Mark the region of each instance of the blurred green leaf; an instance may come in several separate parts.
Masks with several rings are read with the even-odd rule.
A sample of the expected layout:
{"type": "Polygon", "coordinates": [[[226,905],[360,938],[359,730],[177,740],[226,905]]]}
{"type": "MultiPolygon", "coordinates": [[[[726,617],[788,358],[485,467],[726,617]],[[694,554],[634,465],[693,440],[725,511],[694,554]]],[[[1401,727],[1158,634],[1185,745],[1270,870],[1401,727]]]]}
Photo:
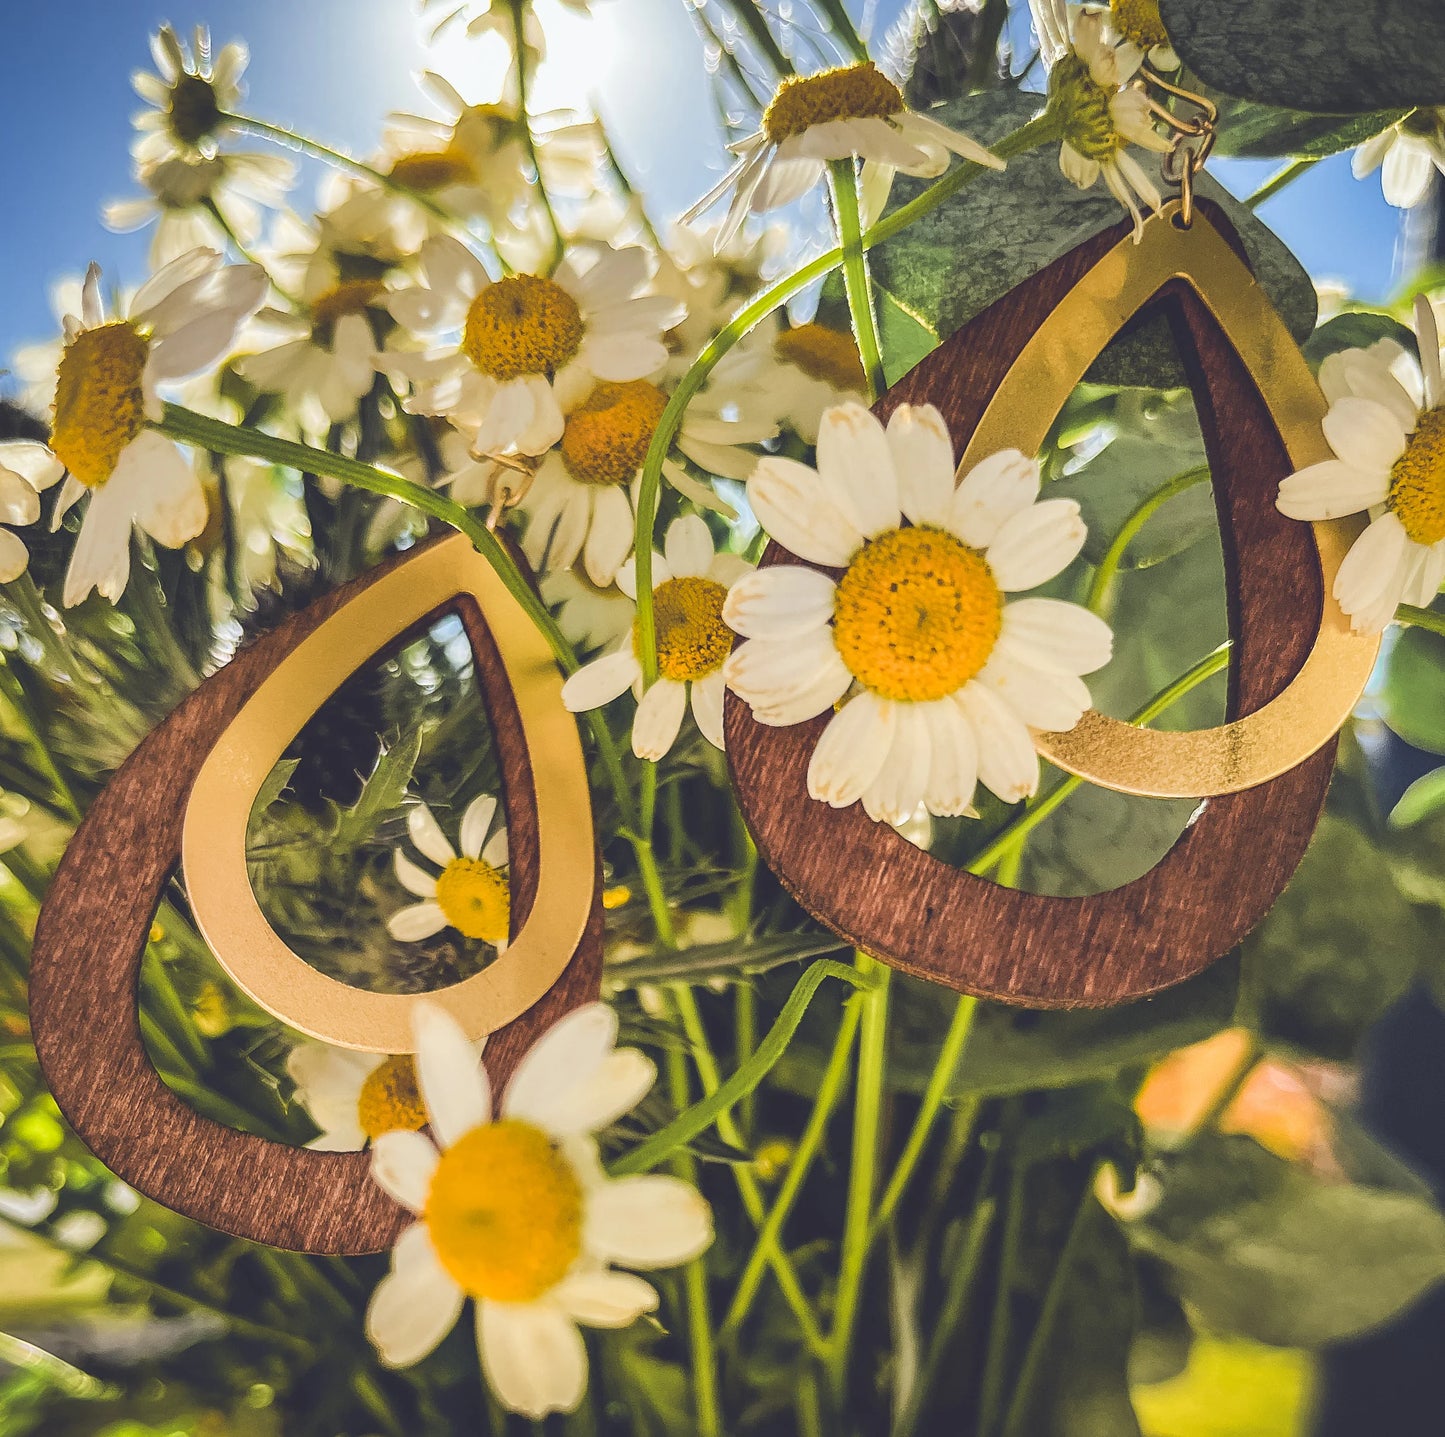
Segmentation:
{"type": "Polygon", "coordinates": [[[1270,104],[1221,96],[1215,154],[1246,158],[1322,158],[1357,146],[1409,113],[1404,109],[1388,109],[1362,114],[1311,114],[1270,104]]]}
{"type": "Polygon", "coordinates": [[[1337,315],[1320,326],[1303,346],[1308,360],[1317,367],[1329,354],[1352,348],[1368,348],[1380,339],[1393,339],[1409,353],[1417,353],[1416,337],[1411,330],[1389,315],[1367,310],[1352,310],[1337,315]]]}
{"type": "Polygon", "coordinates": [[[1397,829],[1407,828],[1423,822],[1445,809],[1445,766],[1424,775],[1410,784],[1391,811],[1388,820],[1391,827],[1397,829]]]}
{"type": "Polygon", "coordinates": [[[1241,999],[1242,1015],[1266,1037],[1333,1060],[1350,1058],[1363,1032],[1412,984],[1429,943],[1423,924],[1396,884],[1389,858],[1372,838],[1353,824],[1328,812],[1323,817],[1298,871],[1261,927],[1245,941],[1241,999]]]}
{"type": "Polygon", "coordinates": [[[1392,730],[1413,746],[1435,753],[1445,753],[1445,637],[1421,628],[1410,627],[1398,636],[1385,664],[1385,680],[1379,699],[1383,715],[1392,730]]]}
{"type": "Polygon", "coordinates": [[[1241,1335],[1279,1346],[1315,1347],[1362,1333],[1394,1317],[1445,1276],[1445,1216],[1421,1196],[1328,1181],[1273,1156],[1248,1137],[1207,1134],[1167,1162],[1162,1173],[1163,1195],[1156,1208],[1127,1228],[1132,1243],[1166,1263],[1182,1296],[1211,1330],[1241,1335]]]}
{"type": "Polygon", "coordinates": [[[1204,1335],[1194,1344],[1188,1368],[1176,1378],[1150,1385],[1136,1384],[1132,1395],[1145,1437],[1304,1437],[1309,1420],[1314,1382],[1313,1364],[1306,1353],[1204,1335]]]}
{"type": "Polygon", "coordinates": [[[1172,42],[1185,64],[1207,83],[1231,95],[1316,113],[1349,114],[1394,107],[1445,104],[1445,8],[1396,0],[1351,0],[1343,5],[1329,0],[1161,0],[1160,13],[1172,42]]]}

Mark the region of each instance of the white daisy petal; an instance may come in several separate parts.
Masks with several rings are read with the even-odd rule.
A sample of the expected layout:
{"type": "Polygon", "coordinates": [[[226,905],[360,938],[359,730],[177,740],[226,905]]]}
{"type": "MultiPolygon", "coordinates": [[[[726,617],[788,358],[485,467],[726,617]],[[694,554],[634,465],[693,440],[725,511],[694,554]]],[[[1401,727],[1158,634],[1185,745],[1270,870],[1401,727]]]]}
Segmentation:
{"type": "Polygon", "coordinates": [[[857,801],[878,775],[888,757],[896,731],[898,706],[865,691],[852,699],[829,721],[810,758],[807,777],[809,795],[836,808],[846,807],[857,801]]]}
{"type": "Polygon", "coordinates": [[[766,533],[784,548],[808,562],[837,567],[845,566],[864,541],[857,523],[840,503],[840,496],[825,485],[818,472],[792,460],[770,456],[760,461],[747,485],[748,502],[766,533]]]}
{"type": "Polygon", "coordinates": [[[669,751],[677,737],[686,708],[687,691],[684,683],[660,677],[646,690],[638,704],[632,727],[632,747],[637,758],[658,762],[669,751]]]}
{"type": "Polygon", "coordinates": [[[1095,672],[1106,665],[1112,657],[1113,633],[1107,622],[1080,605],[1049,598],[1025,598],[1010,602],[1003,608],[1001,637],[1016,655],[1045,672],[1075,675],[1095,672]]]}
{"type": "Polygon", "coordinates": [[[503,1406],[537,1422],[551,1412],[570,1412],[580,1404],[586,1388],[588,1365],[586,1349],[575,1322],[562,1309],[545,1304],[504,1304],[484,1300],[477,1305],[476,1328],[479,1356],[488,1384],[503,1406]]]}
{"type": "Polygon", "coordinates": [[[583,1247],[598,1258],[642,1269],[676,1266],[697,1257],[710,1245],[713,1235],[711,1209],[696,1189],[684,1181],[668,1176],[651,1174],[606,1181],[589,1195],[583,1247]]]}
{"type": "Polygon", "coordinates": [[[955,488],[955,466],[952,442],[941,413],[932,405],[901,405],[890,417],[887,428],[887,440],[893,457],[902,512],[914,523],[943,527],[947,525],[955,488]]]}
{"type": "Polygon", "coordinates": [[[614,1049],[618,1030],[617,1013],[605,1003],[592,1002],[579,1007],[550,1026],[530,1047],[518,1064],[506,1090],[501,1110],[506,1117],[532,1120],[541,1124],[541,1114],[554,1112],[563,1096],[578,1084],[585,1085],[614,1049]]]}
{"type": "Polygon", "coordinates": [[[509,858],[509,845],[506,827],[500,827],[491,837],[482,848],[480,856],[482,861],[495,868],[502,868],[507,866],[509,858]]]}
{"type": "Polygon", "coordinates": [[[1030,727],[1047,732],[1066,732],[1072,729],[1091,705],[1089,691],[1082,679],[1070,674],[1042,671],[1021,660],[1002,639],[978,677],[978,682],[990,688],[1030,727]]]}
{"type": "Polygon", "coordinates": [[[1392,145],[1383,159],[1382,190],[1387,203],[1399,208],[1412,208],[1423,200],[1427,192],[1432,169],[1429,151],[1407,142],[1405,136],[1400,136],[1398,142],[1392,145]]]}
{"type": "Polygon", "coordinates": [[[1077,557],[1087,537],[1087,531],[1077,503],[1071,499],[1042,500],[1006,521],[1000,528],[986,551],[988,565],[999,587],[1006,592],[1018,592],[1034,588],[1057,575],[1077,557]]]}
{"type": "Polygon", "coordinates": [[[1387,511],[1374,520],[1354,542],[1342,562],[1333,587],[1333,595],[1343,610],[1353,618],[1387,598],[1392,613],[1403,587],[1402,570],[1410,543],[1402,523],[1394,513],[1387,511]]]}
{"type": "Polygon", "coordinates": [[[462,856],[473,859],[479,858],[497,808],[497,799],[491,794],[481,794],[471,801],[464,812],[459,835],[462,856]]]}
{"type": "Polygon", "coordinates": [[[836,587],[832,579],[814,570],[788,565],[775,565],[765,569],[750,572],[731,586],[723,610],[724,621],[738,634],[748,638],[787,640],[824,628],[832,619],[836,587]]]}
{"type": "Polygon", "coordinates": [[[1031,796],[1037,789],[1039,777],[1038,757],[1027,727],[992,690],[975,681],[970,681],[956,698],[973,727],[978,746],[980,781],[1005,802],[1014,803],[1031,796]]]}
{"type": "MultiPolygon", "coordinates": [[[[632,508],[625,489],[608,486],[594,494],[591,521],[587,531],[584,550],[584,566],[590,580],[599,588],[605,588],[613,582],[620,567],[632,550],[634,537],[634,522],[632,508]]],[[[554,562],[559,567],[563,562],[560,552],[554,562]]],[[[575,559],[575,548],[571,557],[575,559]]]]}
{"type": "Polygon", "coordinates": [[[1333,404],[1322,422],[1325,437],[1338,458],[1357,469],[1369,472],[1387,473],[1404,451],[1408,433],[1397,416],[1384,406],[1371,400],[1349,395],[1338,400],[1333,404]]]}
{"type": "Polygon", "coordinates": [[[445,836],[430,809],[425,803],[419,803],[408,811],[407,818],[408,831],[413,843],[422,854],[433,862],[443,867],[458,857],[445,836]]]}
{"type": "Polygon", "coordinates": [[[439,905],[432,899],[399,909],[387,919],[387,928],[392,937],[402,942],[415,942],[433,936],[448,927],[448,920],[439,905]]]}
{"type": "Polygon", "coordinates": [[[710,530],[699,515],[687,514],[673,521],[665,535],[664,552],[670,572],[675,577],[699,577],[706,574],[714,556],[714,546],[710,530]]]}
{"type": "Polygon", "coordinates": [[[29,553],[24,542],[9,529],[0,529],[0,583],[13,581],[21,576],[28,566],[29,553]]]}
{"type": "Polygon", "coordinates": [[[1003,524],[1032,505],[1039,495],[1041,479],[1038,463],[1016,450],[1005,450],[985,458],[966,475],[953,495],[946,519],[946,528],[970,547],[985,549],[993,542],[1003,524]]]}
{"type": "Polygon", "coordinates": [[[724,721],[724,701],[726,687],[724,673],[720,669],[694,682],[690,686],[690,707],[700,732],[709,743],[720,750],[725,748],[724,721]]]}
{"type": "Polygon", "coordinates": [[[872,538],[900,523],[899,489],[890,446],[882,425],[868,409],[856,403],[829,407],[821,417],[817,446],[817,471],[825,487],[862,535],[872,538]]]}
{"type": "Polygon", "coordinates": [[[835,673],[841,662],[834,647],[830,629],[821,629],[788,641],[753,639],[746,641],[729,655],[723,670],[728,686],[750,704],[772,706],[811,686],[815,677],[824,672],[835,673]]]}
{"type": "Polygon", "coordinates": [[[394,872],[399,882],[407,891],[420,898],[427,899],[435,899],[437,879],[414,863],[398,848],[393,853],[394,872]]]}
{"type": "Polygon", "coordinates": [[[619,1328],[628,1326],[641,1315],[655,1310],[658,1305],[658,1295],[652,1286],[634,1274],[604,1269],[571,1273],[554,1291],[552,1297],[576,1322],[596,1327],[619,1328]]]}
{"type": "Polygon", "coordinates": [[[439,1161],[439,1154],[430,1140],[420,1132],[396,1131],[380,1134],[371,1147],[371,1174],[374,1181],[390,1196],[413,1212],[419,1213],[424,1209],[429,1189],[439,1161]]]}
{"type": "Polygon", "coordinates": [[[1285,478],[1280,484],[1276,504],[1281,513],[1295,520],[1318,521],[1338,518],[1363,511],[1385,500],[1391,487],[1389,470],[1362,470],[1337,458],[1313,464],[1285,478]]]}
{"type": "Polygon", "coordinates": [[[391,1272],[378,1286],[367,1309],[366,1330],[383,1363],[391,1367],[409,1367],[431,1352],[455,1325],[465,1300],[461,1289],[439,1264],[424,1224],[418,1223],[402,1234],[393,1251],[391,1272]]]}
{"type": "Polygon", "coordinates": [[[490,1084],[475,1049],[455,1019],[433,1002],[417,1001],[412,1022],[416,1047],[415,1060],[419,1084],[434,1135],[444,1148],[452,1145],[468,1131],[491,1120],[490,1084]]]}
{"type": "Polygon", "coordinates": [[[65,474],[64,465],[45,444],[26,440],[0,441],[0,468],[19,475],[36,491],[43,491],[59,481],[65,474]]]}
{"type": "Polygon", "coordinates": [[[885,761],[862,795],[865,811],[876,821],[898,824],[912,816],[923,801],[931,769],[931,746],[928,722],[917,703],[894,704],[895,718],[894,734],[885,761]]]}
{"type": "Polygon", "coordinates": [[[641,677],[641,668],[629,642],[625,648],[592,660],[567,679],[561,692],[564,705],[572,712],[583,712],[610,703],[633,685],[641,677]]]}
{"type": "Polygon", "coordinates": [[[951,699],[919,706],[929,730],[930,763],[924,797],[925,805],[931,813],[943,817],[964,815],[971,808],[976,788],[978,767],[977,744],[971,724],[956,703],[951,699]]]}

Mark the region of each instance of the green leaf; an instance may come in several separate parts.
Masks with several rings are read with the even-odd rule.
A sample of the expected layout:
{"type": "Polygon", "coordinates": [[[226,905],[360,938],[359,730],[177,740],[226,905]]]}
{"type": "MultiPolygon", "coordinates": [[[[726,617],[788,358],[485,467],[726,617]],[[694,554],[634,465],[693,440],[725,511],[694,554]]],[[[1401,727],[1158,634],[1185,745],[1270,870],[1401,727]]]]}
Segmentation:
{"type": "Polygon", "coordinates": [[[1391,650],[1385,668],[1385,683],[1379,698],[1384,719],[1392,730],[1413,746],[1435,753],[1445,753],[1445,637],[1421,628],[1409,627],[1401,634],[1391,650]]]}
{"type": "Polygon", "coordinates": [[[268,811],[281,797],[288,785],[300,761],[299,759],[283,759],[278,761],[263,782],[252,807],[251,820],[253,822],[268,811]]]}
{"type": "Polygon", "coordinates": [[[874,284],[874,292],[878,316],[879,334],[887,381],[891,385],[913,368],[939,344],[939,336],[926,320],[881,286],[874,284]]]}
{"type": "Polygon", "coordinates": [[[1313,1393],[1313,1366],[1306,1353],[1206,1336],[1195,1342],[1186,1371],[1164,1382],[1136,1385],[1132,1394],[1145,1437],[1175,1437],[1186,1432],[1191,1437],[1283,1437],[1308,1431],[1313,1393]]]}
{"type": "Polygon", "coordinates": [[[1427,820],[1445,809],[1445,766],[1434,770],[1413,782],[1406,790],[1390,813],[1388,821],[1393,829],[1408,828],[1427,820]]]}
{"type": "Polygon", "coordinates": [[[1238,983],[1238,961],[1230,956],[1196,977],[1151,998],[1107,1009],[1067,1011],[1033,1011],[981,1003],[948,1094],[953,1099],[1065,1087],[1114,1076],[1123,1069],[1142,1066],[1170,1051],[1205,1039],[1232,1022],[1238,983]]]}
{"type": "Polygon", "coordinates": [[[1417,353],[1417,340],[1412,331],[1389,315],[1367,310],[1354,310],[1337,315],[1319,327],[1303,347],[1306,357],[1316,368],[1329,354],[1353,348],[1368,348],[1381,339],[1390,339],[1400,344],[1407,352],[1417,353]]]}
{"type": "Polygon", "coordinates": [[[1401,119],[1409,111],[1397,108],[1352,115],[1318,115],[1251,101],[1221,97],[1215,154],[1245,158],[1324,158],[1342,151],[1352,149],[1401,119]]]}
{"type": "Polygon", "coordinates": [[[1231,95],[1316,113],[1349,114],[1395,107],[1445,104],[1445,8],[1413,0],[1208,0],[1161,0],[1160,13],[1175,49],[1188,67],[1207,83],[1231,95]]]}
{"type": "Polygon", "coordinates": [[[1329,811],[1323,817],[1301,866],[1262,926],[1245,941],[1241,1000],[1247,1019],[1267,1037],[1333,1060],[1350,1058],[1363,1032],[1412,984],[1429,943],[1422,923],[1395,883],[1390,860],[1373,838],[1329,811]]]}
{"type": "Polygon", "coordinates": [[[418,724],[381,753],[356,803],[339,816],[336,841],[338,847],[348,849],[370,840],[382,819],[399,809],[405,796],[421,752],[424,730],[418,724]]]}
{"type": "MultiPolygon", "coordinates": [[[[948,336],[1002,295],[1087,238],[1120,222],[1124,211],[1101,183],[1086,192],[1076,189],[1059,171],[1057,147],[1051,145],[1014,158],[1005,174],[983,176],[869,255],[877,281],[942,336],[948,336]]],[[[1237,230],[1262,286],[1300,341],[1314,328],[1317,298],[1309,277],[1279,240],[1249,211],[1204,175],[1197,184],[1197,194],[1219,204],[1237,230]]],[[[1089,376],[1097,382],[1175,388],[1187,383],[1166,318],[1157,314],[1129,326],[1096,363],[1089,376]]],[[[947,104],[930,113],[940,121],[962,129],[986,143],[1003,137],[1031,118],[1041,108],[1040,96],[1014,91],[988,91],[947,104]]],[[[894,187],[894,208],[919,194],[928,182],[899,177],[894,187]]]]}
{"type": "Polygon", "coordinates": [[[1205,1327],[1281,1346],[1315,1347],[1354,1336],[1393,1318],[1445,1276],[1445,1219],[1431,1201],[1417,1195],[1324,1180],[1265,1151],[1249,1137],[1208,1134],[1167,1162],[1162,1173],[1163,1197],[1155,1208],[1127,1229],[1133,1244],[1167,1264],[1182,1298],[1196,1310],[1205,1327]]]}

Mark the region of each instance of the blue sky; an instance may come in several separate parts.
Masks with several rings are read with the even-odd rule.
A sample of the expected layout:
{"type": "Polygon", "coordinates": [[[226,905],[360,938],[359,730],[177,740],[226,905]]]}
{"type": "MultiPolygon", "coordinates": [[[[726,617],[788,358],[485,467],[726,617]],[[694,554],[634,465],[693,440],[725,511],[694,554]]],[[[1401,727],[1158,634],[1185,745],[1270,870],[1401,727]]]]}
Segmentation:
{"type": "MultiPolygon", "coordinates": [[[[248,105],[253,113],[363,154],[376,142],[386,111],[419,106],[413,75],[430,65],[469,93],[483,82],[485,59],[474,44],[455,39],[428,53],[410,0],[231,0],[225,4],[164,3],[160,0],[73,0],[9,7],[0,54],[0,213],[0,355],[54,332],[47,291],[53,282],[98,258],[112,280],[134,284],[144,272],[145,236],[111,236],[97,218],[103,201],[129,193],[129,116],[139,105],[128,84],[132,69],[150,65],[147,34],[163,19],[182,29],[209,20],[218,43],[239,35],[252,49],[248,105]]],[[[625,163],[651,196],[655,216],[665,218],[685,207],[707,183],[721,161],[720,134],[699,45],[681,0],[598,0],[592,21],[544,9],[553,53],[540,95],[544,104],[586,95],[596,96],[625,163]]],[[[1378,297],[1390,289],[1398,215],[1382,203],[1377,182],[1355,183],[1342,159],[1321,165],[1261,211],[1314,274],[1345,279],[1362,298],[1378,297]]],[[[1272,169],[1266,164],[1224,166],[1220,178],[1245,193],[1272,169]]],[[[886,24],[901,0],[868,6],[886,24]]]]}

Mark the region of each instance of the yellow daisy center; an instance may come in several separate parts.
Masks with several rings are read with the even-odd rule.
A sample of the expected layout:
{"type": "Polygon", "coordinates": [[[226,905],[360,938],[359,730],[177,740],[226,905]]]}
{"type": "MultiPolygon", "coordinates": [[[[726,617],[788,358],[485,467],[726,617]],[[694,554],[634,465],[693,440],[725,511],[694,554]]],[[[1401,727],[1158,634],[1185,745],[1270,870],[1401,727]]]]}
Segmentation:
{"type": "MultiPolygon", "coordinates": [[[[725,585],[699,576],[668,579],[654,590],[654,617],[659,676],[678,682],[695,681],[721,668],[729,653],[734,635],[721,616],[727,593],[725,585]]],[[[641,656],[641,641],[638,628],[634,626],[634,651],[641,656]]]]}
{"type": "Polygon", "coordinates": [[[655,386],[642,379],[623,382],[599,382],[588,399],[568,416],[561,444],[562,457],[569,473],[580,482],[598,485],[622,485],[631,481],[641,466],[667,401],[655,386]]]}
{"type": "Polygon", "coordinates": [[[535,1302],[563,1279],[582,1249],[583,1190],[574,1170],[550,1137],[529,1123],[505,1120],[474,1128],[442,1154],[430,1186],[423,1218],[441,1265],[469,1296],[504,1303],[535,1302]]]}
{"type": "Polygon", "coordinates": [[[578,303],[564,288],[550,280],[530,275],[511,275],[489,285],[472,301],[466,318],[462,349],[479,371],[503,382],[531,374],[552,375],[578,354],[585,331],[578,303]]]}
{"type": "Polygon", "coordinates": [[[1426,411],[1408,440],[1405,451],[1393,466],[1387,505],[1399,518],[1410,540],[1420,545],[1432,545],[1445,538],[1445,408],[1426,411]]]}
{"type": "Polygon", "coordinates": [[[341,281],[312,300],[310,306],[314,335],[324,343],[331,343],[337,323],[343,318],[352,315],[363,315],[385,291],[385,286],[379,278],[359,278],[341,281]]]}
{"type": "Polygon", "coordinates": [[[838,584],[835,598],[834,643],[846,666],[864,687],[887,699],[903,702],[930,702],[949,696],[980,671],[991,654],[1001,631],[1002,594],[982,554],[944,531],[926,526],[893,530],[864,546],[838,584]]]}
{"type": "Polygon", "coordinates": [[[371,1141],[391,1131],[419,1131],[427,1125],[428,1118],[420,1092],[414,1059],[408,1055],[387,1057],[365,1080],[358,1098],[358,1120],[363,1131],[371,1141]]]}
{"type": "Polygon", "coordinates": [[[390,178],[412,190],[427,193],[455,184],[473,182],[478,178],[474,166],[468,156],[454,144],[449,144],[445,149],[434,151],[419,151],[400,156],[393,163],[389,171],[390,178]]]}
{"type": "Polygon", "coordinates": [[[866,380],[856,343],[851,335],[815,322],[809,322],[782,331],[774,340],[774,352],[779,359],[794,366],[809,377],[843,391],[864,391],[866,380]]]}
{"type": "Polygon", "coordinates": [[[1114,92],[1095,81],[1086,63],[1071,50],[1058,60],[1049,76],[1049,107],[1061,121],[1063,139],[1083,157],[1102,163],[1111,160],[1126,143],[1115,127],[1111,107],[1114,92]]]}
{"type": "Polygon", "coordinates": [[[479,859],[457,858],[448,863],[437,880],[436,899],[450,925],[466,936],[495,945],[505,941],[509,936],[510,894],[508,878],[502,871],[479,859]]]}
{"type": "Polygon", "coordinates": [[[169,127],[174,137],[189,147],[196,147],[220,126],[222,114],[213,84],[195,73],[182,73],[171,87],[167,110],[169,127]]]}
{"type": "Polygon", "coordinates": [[[148,340],[129,322],[113,322],[80,333],[65,348],[58,367],[53,413],[52,450],[76,479],[92,488],[109,480],[123,451],[145,426],[142,380],[150,348],[148,340]]]}
{"type": "Polygon", "coordinates": [[[840,119],[887,118],[902,112],[906,107],[901,91],[870,62],[826,70],[807,76],[790,76],[783,81],[763,115],[762,128],[774,145],[802,133],[812,126],[840,119]]]}
{"type": "Polygon", "coordinates": [[[1159,0],[1108,0],[1113,29],[1121,36],[1145,51],[1170,43],[1160,15],[1159,0]]]}

